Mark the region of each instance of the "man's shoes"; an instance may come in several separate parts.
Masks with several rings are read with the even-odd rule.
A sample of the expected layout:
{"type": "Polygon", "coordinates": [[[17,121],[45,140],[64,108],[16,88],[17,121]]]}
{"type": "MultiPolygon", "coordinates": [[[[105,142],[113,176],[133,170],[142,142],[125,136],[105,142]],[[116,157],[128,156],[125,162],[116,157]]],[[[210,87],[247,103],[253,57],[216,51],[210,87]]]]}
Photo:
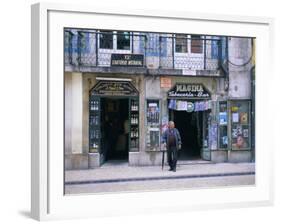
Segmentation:
{"type": "Polygon", "coordinates": [[[173,171],[172,167],[171,169],[170,167],[169,171],[173,171]]]}

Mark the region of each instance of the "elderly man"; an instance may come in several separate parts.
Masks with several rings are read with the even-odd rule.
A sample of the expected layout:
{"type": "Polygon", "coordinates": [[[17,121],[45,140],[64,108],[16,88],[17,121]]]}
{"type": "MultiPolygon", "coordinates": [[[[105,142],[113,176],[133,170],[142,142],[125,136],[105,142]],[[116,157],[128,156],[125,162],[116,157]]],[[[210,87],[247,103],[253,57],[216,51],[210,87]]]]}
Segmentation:
{"type": "Polygon", "coordinates": [[[173,121],[169,121],[168,128],[163,134],[162,139],[162,143],[166,146],[167,150],[168,163],[170,167],[169,171],[173,171],[176,172],[176,167],[178,154],[178,150],[182,149],[181,148],[181,139],[179,131],[175,127],[175,125],[173,121]]]}

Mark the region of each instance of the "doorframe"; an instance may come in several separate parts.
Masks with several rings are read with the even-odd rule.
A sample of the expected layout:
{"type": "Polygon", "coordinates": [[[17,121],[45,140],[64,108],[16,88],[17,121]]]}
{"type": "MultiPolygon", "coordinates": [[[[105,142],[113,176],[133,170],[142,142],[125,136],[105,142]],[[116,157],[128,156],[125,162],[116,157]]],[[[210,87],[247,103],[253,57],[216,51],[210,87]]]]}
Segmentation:
{"type": "MultiPolygon", "coordinates": [[[[139,94],[136,96],[132,96],[130,95],[126,96],[102,95],[93,95],[91,96],[91,89],[89,92],[89,99],[88,106],[89,104],[88,112],[89,110],[88,123],[88,128],[89,126],[88,135],[88,140],[89,138],[88,145],[88,153],[95,153],[99,154],[99,166],[103,165],[105,162],[105,158],[101,156],[103,155],[102,150],[101,128],[101,100],[106,98],[121,99],[128,99],[128,110],[129,128],[129,135],[127,145],[128,143],[128,161],[126,162],[129,162],[129,156],[131,141],[130,134],[131,136],[131,121],[130,123],[131,117],[131,111],[130,109],[132,100],[137,100],[138,104],[138,109],[139,107],[139,94]],[[91,152],[90,142],[91,144],[90,134],[91,130],[90,125],[90,115],[91,117],[90,107],[91,97],[93,97],[94,99],[98,99],[100,105],[98,113],[99,113],[98,117],[100,118],[98,119],[99,125],[99,136],[100,136],[98,140],[99,144],[99,147],[97,151],[95,151],[91,152]]],[[[139,129],[139,122],[138,123],[138,131],[139,129]]],[[[138,116],[138,122],[139,120],[140,120],[138,116]]],[[[138,146],[138,150],[139,152],[139,148],[138,146]]],[[[139,114],[137,115],[140,116],[139,114]]],[[[139,131],[138,134],[139,136],[139,131]]]]}
{"type": "MultiPolygon", "coordinates": [[[[202,147],[200,147],[200,157],[202,160],[211,161],[211,152],[209,139],[210,121],[209,119],[207,120],[208,124],[207,123],[208,130],[208,146],[206,147],[204,147],[204,142],[203,142],[205,138],[205,131],[204,133],[205,128],[204,125],[206,124],[204,121],[206,115],[208,111],[209,116],[212,112],[213,107],[211,107],[210,111],[209,110],[204,111],[202,111],[202,134],[201,138],[202,142],[202,147]],[[207,152],[205,151],[209,152],[208,158],[204,157],[204,152],[207,152]]],[[[174,120],[174,110],[170,109],[169,107],[169,103],[167,103],[168,115],[168,120],[174,120]]],[[[199,101],[200,99],[197,100],[193,98],[191,99],[185,98],[181,98],[181,100],[189,101],[193,103],[196,101],[199,101]]],[[[173,99],[177,100],[178,99],[172,98],[167,98],[167,101],[173,99]]],[[[208,100],[210,100],[209,98],[208,100]]]]}

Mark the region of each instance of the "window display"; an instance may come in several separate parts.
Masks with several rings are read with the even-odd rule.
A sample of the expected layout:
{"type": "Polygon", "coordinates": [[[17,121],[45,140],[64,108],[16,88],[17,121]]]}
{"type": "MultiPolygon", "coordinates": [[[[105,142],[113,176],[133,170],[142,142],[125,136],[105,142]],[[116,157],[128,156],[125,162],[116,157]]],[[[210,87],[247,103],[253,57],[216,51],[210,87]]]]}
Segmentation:
{"type": "Polygon", "coordinates": [[[130,151],[138,151],[139,145],[139,104],[137,99],[131,99],[130,104],[130,142],[130,151]]]}
{"type": "Polygon", "coordinates": [[[100,148],[100,99],[98,98],[91,97],[90,101],[89,121],[89,151],[90,153],[99,152],[100,148]]]}
{"type": "Polygon", "coordinates": [[[218,118],[219,126],[219,148],[223,149],[227,149],[228,147],[228,138],[227,127],[228,122],[227,109],[227,102],[225,101],[221,101],[223,102],[219,102],[219,120],[218,118]]]}
{"type": "Polygon", "coordinates": [[[160,150],[160,111],[159,100],[147,100],[146,109],[146,119],[147,127],[146,142],[147,150],[150,150],[155,151],[160,150]]]}
{"type": "Polygon", "coordinates": [[[250,122],[249,124],[250,118],[250,101],[231,101],[230,103],[231,119],[231,133],[232,145],[232,149],[246,149],[250,148],[250,122]]]}

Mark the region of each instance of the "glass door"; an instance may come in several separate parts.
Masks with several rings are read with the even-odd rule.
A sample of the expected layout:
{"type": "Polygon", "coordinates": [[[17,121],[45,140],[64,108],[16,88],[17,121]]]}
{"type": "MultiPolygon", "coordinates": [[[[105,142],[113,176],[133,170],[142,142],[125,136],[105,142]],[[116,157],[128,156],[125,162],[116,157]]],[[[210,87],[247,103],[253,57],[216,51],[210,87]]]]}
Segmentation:
{"type": "Polygon", "coordinates": [[[208,111],[204,111],[203,114],[203,128],[202,126],[203,130],[203,136],[202,141],[203,139],[201,150],[201,157],[203,160],[207,160],[210,161],[211,159],[210,142],[209,144],[210,136],[210,128],[211,126],[209,117],[209,113],[208,111]]]}

